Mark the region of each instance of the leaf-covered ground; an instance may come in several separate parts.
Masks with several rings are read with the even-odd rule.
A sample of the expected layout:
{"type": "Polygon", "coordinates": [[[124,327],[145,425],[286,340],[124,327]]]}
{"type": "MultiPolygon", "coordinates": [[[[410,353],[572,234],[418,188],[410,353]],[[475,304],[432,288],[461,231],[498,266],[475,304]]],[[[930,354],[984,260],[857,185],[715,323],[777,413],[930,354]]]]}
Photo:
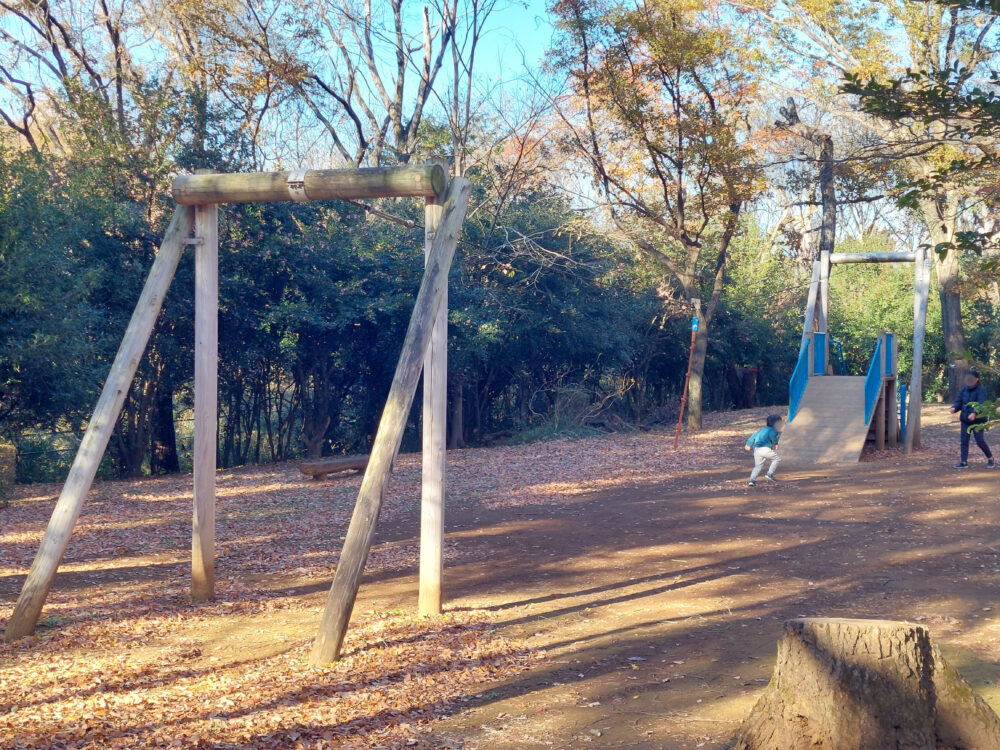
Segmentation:
{"type": "MultiPolygon", "coordinates": [[[[712,415],[703,434],[685,437],[675,453],[672,432],[621,435],[450,453],[449,530],[446,553],[449,612],[440,619],[414,616],[420,456],[400,456],[343,658],[328,669],[309,669],[307,657],[360,480],[355,474],[312,483],[289,464],[219,473],[217,600],[201,606],[189,603],[190,476],[97,484],[83,512],[35,637],[0,646],[0,746],[13,748],[198,747],[576,747],[585,742],[604,747],[709,747],[719,743],[767,675],[766,657],[741,668],[743,651],[767,655],[776,634],[763,624],[805,611],[885,614],[866,597],[892,590],[891,609],[916,618],[942,618],[938,625],[960,643],[963,620],[953,606],[931,607],[932,591],[908,609],[895,584],[869,590],[868,578],[901,580],[884,566],[867,572],[853,550],[905,528],[905,555],[926,555],[924,587],[947,586],[952,605],[962,584],[958,571],[983,542],[947,513],[935,522],[936,494],[892,521],[899,488],[882,489],[887,476],[933,484],[954,452],[954,431],[940,408],[928,410],[924,452],[912,457],[874,455],[854,472],[878,472],[857,492],[849,473],[801,477],[753,495],[742,485],[748,468],[740,445],[767,411],[712,415]],[[735,677],[741,698],[722,711],[718,696],[735,677]],[[865,578],[823,583],[824,569],[865,578]]],[[[0,516],[0,620],[8,617],[59,490],[58,486],[26,486],[0,516]]],[[[971,505],[987,501],[977,474],[971,505]]],[[[946,489],[955,478],[942,471],[939,484],[946,489]]]]}
{"type": "MultiPolygon", "coordinates": [[[[404,746],[419,742],[421,726],[495,682],[521,672],[537,655],[498,633],[485,612],[470,608],[425,620],[400,611],[356,613],[341,662],[321,671],[306,667],[308,645],[319,617],[322,591],[329,585],[360,481],[357,474],[314,483],[288,464],[220,473],[218,480],[217,600],[207,605],[192,606],[187,593],[191,502],[190,476],[97,484],[88,499],[47,602],[38,636],[0,646],[0,734],[11,747],[277,747],[321,745],[404,746]],[[234,633],[258,631],[246,651],[232,645],[234,633]]],[[[698,440],[686,440],[678,452],[666,451],[672,435],[640,434],[454,452],[449,457],[449,505],[451,510],[492,510],[558,503],[571,496],[625,484],[654,482],[714,461],[698,440]]],[[[9,615],[60,488],[54,485],[22,487],[15,502],[1,512],[0,619],[9,615]]],[[[411,516],[420,499],[419,455],[401,455],[381,517],[383,526],[411,516]]],[[[417,562],[418,542],[411,533],[375,546],[366,570],[380,580],[412,572],[417,562]]],[[[452,565],[477,551],[448,541],[445,565],[452,565]]]]}

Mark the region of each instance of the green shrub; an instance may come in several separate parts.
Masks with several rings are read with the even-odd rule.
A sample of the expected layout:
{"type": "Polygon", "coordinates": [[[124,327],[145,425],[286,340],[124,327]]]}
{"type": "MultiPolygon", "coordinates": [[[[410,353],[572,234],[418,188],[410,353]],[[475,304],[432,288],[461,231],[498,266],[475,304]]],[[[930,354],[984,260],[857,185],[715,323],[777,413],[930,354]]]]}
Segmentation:
{"type": "MultiPolygon", "coordinates": [[[[17,481],[24,484],[36,483],[63,482],[67,476],[80,441],[74,436],[58,434],[32,434],[22,436],[19,442],[17,465],[17,481]]],[[[97,473],[97,478],[102,480],[116,478],[116,473],[110,455],[106,454],[101,461],[97,473]]]]}
{"type": "Polygon", "coordinates": [[[6,506],[12,495],[16,479],[16,462],[17,450],[15,444],[8,442],[0,442],[0,503],[6,506]]]}

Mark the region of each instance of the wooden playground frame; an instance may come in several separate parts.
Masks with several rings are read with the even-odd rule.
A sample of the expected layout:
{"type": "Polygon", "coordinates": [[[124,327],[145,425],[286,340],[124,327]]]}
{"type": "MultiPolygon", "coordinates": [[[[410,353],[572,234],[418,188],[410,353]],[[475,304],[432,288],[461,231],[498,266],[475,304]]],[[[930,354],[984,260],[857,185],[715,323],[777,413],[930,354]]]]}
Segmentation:
{"type": "Polygon", "coordinates": [[[447,279],[467,209],[471,186],[466,178],[449,179],[440,163],[417,166],[339,170],[303,170],[244,174],[201,173],[176,177],[171,194],[178,206],[168,226],[15,607],[5,629],[4,638],[11,641],[33,632],[150,336],[185,247],[195,248],[195,393],[191,592],[193,601],[206,601],[214,597],[215,553],[218,341],[218,203],[412,197],[424,197],[425,269],[394,376],[310,658],[314,666],[338,659],[373,538],[379,513],[420,375],[424,372],[422,481],[420,534],[419,613],[441,613],[446,462],[447,350],[447,279]]]}
{"type": "MultiPolygon", "coordinates": [[[[828,329],[829,297],[829,282],[832,265],[864,263],[894,263],[907,262],[914,263],[914,315],[913,358],[909,391],[910,397],[906,415],[907,427],[904,438],[904,453],[908,454],[921,447],[922,362],[925,337],[931,267],[930,248],[921,244],[914,251],[845,253],[838,253],[822,250],[814,261],[807,300],[800,351],[809,345],[814,332],[826,333],[828,329]]],[[[830,363],[829,351],[830,337],[824,336],[824,362],[830,363]]]]}

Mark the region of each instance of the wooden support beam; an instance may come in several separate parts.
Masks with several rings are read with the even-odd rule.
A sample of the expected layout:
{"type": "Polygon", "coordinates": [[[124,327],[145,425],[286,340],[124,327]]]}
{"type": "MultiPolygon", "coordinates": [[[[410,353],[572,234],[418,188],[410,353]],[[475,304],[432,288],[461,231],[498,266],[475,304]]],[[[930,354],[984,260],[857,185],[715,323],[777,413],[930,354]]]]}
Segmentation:
{"type": "MultiPolygon", "coordinates": [[[[423,369],[422,481],[420,539],[418,611],[423,615],[436,615],[442,612],[442,594],[444,527],[444,508],[446,496],[447,352],[448,290],[446,285],[434,322],[429,346],[425,355],[423,369]]],[[[442,207],[438,201],[428,198],[425,208],[425,262],[430,262],[434,239],[441,219],[442,207]]]]}
{"type": "Polygon", "coordinates": [[[179,206],[168,226],[93,413],[13,612],[6,625],[5,638],[11,641],[33,632],[74,526],[93,481],[159,312],[192,228],[194,209],[179,206]]]}
{"type": "Polygon", "coordinates": [[[890,448],[895,448],[899,443],[899,411],[896,407],[896,378],[891,380],[887,380],[885,384],[885,392],[882,397],[885,401],[886,406],[885,411],[885,420],[886,442],[890,448]]]}
{"type": "Polygon", "coordinates": [[[903,251],[901,252],[871,252],[849,253],[832,253],[830,257],[830,261],[832,265],[845,264],[870,263],[888,263],[911,262],[915,262],[915,253],[903,251]]]}
{"type": "Polygon", "coordinates": [[[912,371],[909,392],[909,404],[907,414],[906,434],[904,444],[904,453],[909,454],[916,448],[921,448],[920,424],[922,400],[922,364],[929,291],[930,269],[930,258],[926,247],[921,247],[917,250],[915,266],[914,327],[912,371]]]}
{"type": "Polygon", "coordinates": [[[812,268],[812,273],[808,291],[802,338],[800,348],[800,354],[808,346],[811,335],[815,330],[817,298],[820,279],[820,264],[819,260],[814,260],[812,268]]]}
{"type": "Polygon", "coordinates": [[[448,275],[467,208],[472,185],[466,178],[455,178],[446,193],[440,225],[435,235],[386,404],[377,431],[368,467],[365,473],[310,659],[312,666],[325,664],[338,659],[375,531],[378,517],[394,459],[398,450],[417,385],[438,310],[447,287],[448,275]]]}
{"type": "Polygon", "coordinates": [[[204,174],[182,175],[174,179],[172,193],[174,200],[180,205],[194,205],[247,202],[295,201],[400,197],[415,197],[434,198],[443,195],[446,184],[446,174],[441,164],[337,170],[302,170],[265,173],[231,174],[204,174]]]}
{"type": "Polygon", "coordinates": [[[885,397],[885,390],[884,386],[880,391],[877,405],[874,417],[875,421],[875,446],[876,450],[884,450],[886,442],[886,415],[887,403],[885,397]]]}
{"type": "Polygon", "coordinates": [[[216,498],[218,327],[218,205],[203,205],[195,207],[195,234],[198,241],[195,251],[195,324],[193,498],[191,589],[192,600],[198,603],[214,598],[214,578],[216,498]]]}
{"type": "Polygon", "coordinates": [[[823,332],[827,332],[829,304],[830,253],[823,250],[820,255],[819,309],[817,318],[819,329],[818,330],[823,332]]]}

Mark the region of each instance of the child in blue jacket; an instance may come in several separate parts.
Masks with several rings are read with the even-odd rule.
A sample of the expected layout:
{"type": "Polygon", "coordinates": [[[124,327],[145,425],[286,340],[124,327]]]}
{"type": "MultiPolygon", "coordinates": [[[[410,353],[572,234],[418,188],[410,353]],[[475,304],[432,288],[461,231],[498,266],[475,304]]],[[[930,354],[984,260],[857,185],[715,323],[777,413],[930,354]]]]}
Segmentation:
{"type": "Polygon", "coordinates": [[[992,469],[995,465],[993,455],[981,429],[973,429],[973,426],[986,423],[988,419],[978,416],[975,410],[977,405],[987,401],[987,393],[980,381],[978,371],[974,368],[970,368],[965,378],[965,385],[959,393],[957,399],[950,409],[952,413],[959,412],[961,421],[960,462],[953,468],[960,469],[968,468],[968,456],[970,444],[970,437],[974,437],[978,446],[987,458],[987,467],[992,469]]]}
{"type": "Polygon", "coordinates": [[[755,464],[747,485],[753,488],[766,460],[771,462],[766,477],[773,482],[777,481],[774,475],[776,469],[780,461],[780,457],[775,449],[780,438],[780,434],[777,428],[782,418],[776,414],[770,414],[766,420],[766,426],[753,433],[747,441],[744,450],[753,451],[755,464]]]}

